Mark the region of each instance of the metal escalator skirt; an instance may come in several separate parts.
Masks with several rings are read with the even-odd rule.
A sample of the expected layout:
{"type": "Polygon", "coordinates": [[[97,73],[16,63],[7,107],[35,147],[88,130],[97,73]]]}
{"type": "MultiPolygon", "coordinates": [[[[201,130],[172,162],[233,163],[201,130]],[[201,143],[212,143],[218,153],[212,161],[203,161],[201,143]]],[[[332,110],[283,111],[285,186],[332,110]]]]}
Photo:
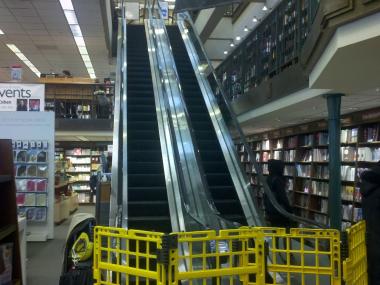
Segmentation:
{"type": "Polygon", "coordinates": [[[155,45],[152,37],[152,33],[148,33],[150,29],[148,21],[145,21],[145,29],[148,48],[149,58],[154,94],[156,110],[160,141],[163,164],[166,185],[168,200],[171,221],[172,231],[175,232],[186,231],[186,229],[182,205],[182,197],[181,197],[179,176],[176,165],[175,156],[170,128],[169,116],[165,105],[164,92],[160,77],[159,65],[155,53],[155,45]]]}
{"type": "Polygon", "coordinates": [[[116,69],[115,92],[114,122],[113,137],[113,150],[112,169],[111,188],[110,205],[109,222],[109,226],[120,226],[119,216],[119,200],[121,193],[119,193],[119,185],[121,181],[120,164],[122,160],[120,148],[121,146],[121,140],[120,133],[123,127],[120,118],[121,109],[120,98],[122,93],[121,88],[121,73],[122,57],[121,59],[123,43],[122,28],[123,22],[122,18],[119,18],[118,28],[117,43],[117,62],[116,69]]]}
{"type": "Polygon", "coordinates": [[[224,120],[216,98],[213,92],[205,73],[205,64],[209,67],[211,67],[208,59],[191,20],[187,13],[179,13],[177,16],[177,24],[180,30],[188,54],[206,105],[213,125],[220,145],[239,199],[248,224],[251,226],[262,226],[264,223],[260,210],[252,197],[252,190],[249,182],[242,168],[238,157],[228,128],[224,120]],[[197,42],[199,49],[197,50],[191,38],[197,42]],[[206,59],[201,63],[200,56],[206,59]],[[203,53],[198,56],[198,52],[203,53]],[[186,23],[190,24],[189,28],[186,23]]]}
{"type": "Polygon", "coordinates": [[[163,94],[166,105],[169,114],[176,145],[176,153],[179,160],[181,169],[179,169],[181,177],[184,187],[181,187],[183,203],[185,204],[186,210],[190,215],[198,218],[203,224],[215,229],[219,228],[219,222],[217,217],[209,205],[205,189],[206,185],[203,179],[199,168],[192,137],[191,131],[188,120],[188,115],[183,97],[175,64],[165,26],[163,21],[159,19],[145,20],[147,29],[147,36],[156,43],[151,48],[150,55],[155,55],[160,72],[160,84],[163,89],[163,94]]]}

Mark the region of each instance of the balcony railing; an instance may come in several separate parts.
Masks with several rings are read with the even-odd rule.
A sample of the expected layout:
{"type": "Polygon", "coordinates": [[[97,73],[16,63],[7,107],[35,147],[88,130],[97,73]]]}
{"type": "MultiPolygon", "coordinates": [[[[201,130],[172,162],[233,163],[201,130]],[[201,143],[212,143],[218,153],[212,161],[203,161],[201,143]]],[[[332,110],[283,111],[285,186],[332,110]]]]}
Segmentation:
{"type": "Polygon", "coordinates": [[[217,69],[217,74],[223,85],[224,89],[232,101],[250,90],[258,86],[263,82],[277,75],[297,62],[304,43],[309,33],[319,5],[319,0],[284,0],[256,27],[217,69]]]}

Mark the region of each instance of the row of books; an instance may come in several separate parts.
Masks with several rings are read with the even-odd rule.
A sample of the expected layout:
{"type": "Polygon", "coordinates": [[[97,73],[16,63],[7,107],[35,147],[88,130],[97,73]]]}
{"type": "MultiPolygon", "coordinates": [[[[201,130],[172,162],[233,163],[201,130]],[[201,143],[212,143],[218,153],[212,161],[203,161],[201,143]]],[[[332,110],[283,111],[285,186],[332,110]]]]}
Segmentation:
{"type": "Polygon", "coordinates": [[[358,128],[353,128],[351,129],[342,129],[341,132],[341,143],[356,143],[358,140],[358,128]]]}
{"type": "MultiPolygon", "coordinates": [[[[301,162],[329,162],[329,154],[328,149],[324,148],[316,148],[312,150],[289,150],[283,151],[277,150],[273,152],[273,158],[273,159],[282,160],[285,162],[294,162],[297,160],[301,162]]],[[[380,160],[380,147],[373,148],[367,147],[361,147],[356,150],[356,148],[351,146],[341,147],[341,157],[343,162],[353,162],[357,160],[359,161],[376,162],[380,160]]],[[[256,153],[256,161],[266,162],[272,158],[272,153],[269,151],[264,151],[260,160],[260,153],[256,153]]],[[[70,160],[73,164],[82,163],[90,163],[92,160],[85,158],[72,158],[71,156],[70,160]]],[[[242,152],[240,156],[242,162],[248,161],[248,154],[242,152]]]]}
{"type": "Polygon", "coordinates": [[[380,125],[378,124],[376,125],[370,126],[365,128],[364,131],[363,135],[364,137],[364,141],[369,142],[375,142],[380,141],[380,125]]]}
{"type": "Polygon", "coordinates": [[[380,147],[375,148],[365,147],[359,147],[358,150],[358,161],[376,162],[380,160],[380,147]]]}
{"type": "Polygon", "coordinates": [[[343,219],[356,222],[363,219],[363,217],[362,208],[356,207],[352,205],[342,205],[342,215],[343,219]]]}

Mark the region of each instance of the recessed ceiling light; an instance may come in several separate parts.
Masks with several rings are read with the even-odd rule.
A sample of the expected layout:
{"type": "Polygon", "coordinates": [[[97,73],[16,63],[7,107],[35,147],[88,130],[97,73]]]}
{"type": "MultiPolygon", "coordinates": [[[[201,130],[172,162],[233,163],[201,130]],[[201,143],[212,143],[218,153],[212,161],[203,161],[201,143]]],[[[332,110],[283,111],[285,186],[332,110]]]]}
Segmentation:
{"type": "Polygon", "coordinates": [[[228,53],[228,51],[224,51],[224,54],[227,55],[228,53]]]}
{"type": "Polygon", "coordinates": [[[258,20],[256,16],[252,18],[254,19],[251,21],[255,22],[258,22],[258,20]]]}
{"type": "Polygon", "coordinates": [[[84,63],[88,73],[91,79],[95,79],[96,77],[94,69],[86,47],[85,41],[80,28],[73,5],[72,4],[72,0],[60,0],[60,3],[63,10],[66,18],[69,25],[76,44],[78,48],[80,54],[84,63]]]}
{"type": "Polygon", "coordinates": [[[268,7],[266,5],[265,3],[262,9],[263,11],[267,11],[268,9],[268,7]]]}
{"type": "Polygon", "coordinates": [[[61,4],[63,10],[74,10],[72,3],[72,1],[70,0],[60,0],[60,4],[61,4]]]}
{"type": "Polygon", "coordinates": [[[16,45],[12,44],[6,44],[9,49],[13,52],[14,52],[17,57],[21,60],[22,60],[25,65],[28,66],[29,69],[39,77],[40,77],[41,73],[40,72],[26,56],[18,49],[16,45]]]}
{"type": "Polygon", "coordinates": [[[241,37],[240,36],[236,36],[236,40],[239,41],[241,40],[241,37]]]}
{"type": "Polygon", "coordinates": [[[247,26],[244,27],[244,32],[248,32],[249,30],[247,26]]]}
{"type": "Polygon", "coordinates": [[[233,42],[231,42],[230,45],[230,47],[234,47],[235,46],[233,42]]]}
{"type": "Polygon", "coordinates": [[[380,92],[380,88],[376,88],[376,92],[380,92]]]}

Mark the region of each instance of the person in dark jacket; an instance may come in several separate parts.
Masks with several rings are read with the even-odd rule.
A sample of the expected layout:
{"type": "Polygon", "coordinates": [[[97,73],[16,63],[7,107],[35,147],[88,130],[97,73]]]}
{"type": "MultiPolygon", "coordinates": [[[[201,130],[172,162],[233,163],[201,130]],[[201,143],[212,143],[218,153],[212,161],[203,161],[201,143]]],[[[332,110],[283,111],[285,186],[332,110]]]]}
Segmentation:
{"type": "MultiPolygon", "coordinates": [[[[284,170],[284,163],[281,161],[272,159],[268,161],[268,167],[269,175],[267,179],[267,183],[271,191],[274,195],[278,203],[288,212],[293,213],[293,209],[290,205],[286,192],[286,182],[285,178],[283,174],[284,170]]],[[[282,215],[273,205],[269,199],[265,194],[264,196],[264,202],[266,217],[271,226],[276,227],[290,227],[292,223],[287,217],[282,215]]]]}
{"type": "Polygon", "coordinates": [[[363,216],[366,222],[367,236],[367,257],[369,285],[380,285],[380,209],[380,160],[373,168],[362,173],[361,178],[362,181],[360,189],[362,197],[362,204],[363,216]]]}

